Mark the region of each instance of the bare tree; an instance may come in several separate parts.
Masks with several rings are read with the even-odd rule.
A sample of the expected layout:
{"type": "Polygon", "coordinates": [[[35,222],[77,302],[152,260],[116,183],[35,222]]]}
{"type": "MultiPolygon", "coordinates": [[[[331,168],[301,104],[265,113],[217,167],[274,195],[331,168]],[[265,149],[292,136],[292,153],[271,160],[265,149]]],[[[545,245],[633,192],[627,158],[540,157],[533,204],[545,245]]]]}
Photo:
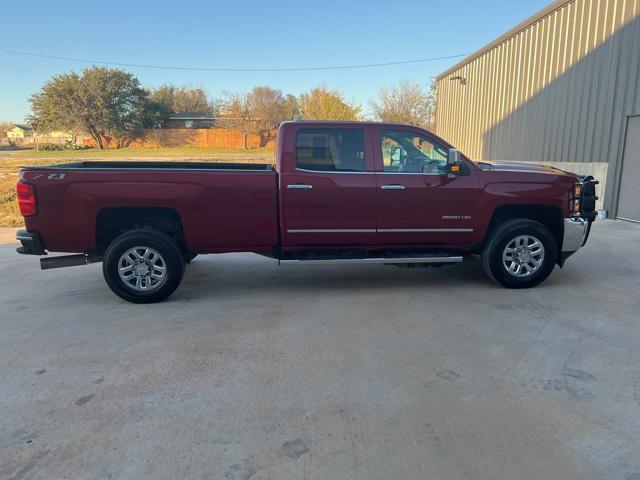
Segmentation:
{"type": "Polygon", "coordinates": [[[238,130],[243,133],[243,144],[245,149],[248,149],[247,136],[255,127],[256,120],[248,94],[243,94],[228,92],[223,92],[218,123],[222,126],[226,128],[238,130]]]}
{"type": "Polygon", "coordinates": [[[247,137],[249,133],[254,133],[260,136],[260,143],[263,147],[274,137],[274,133],[280,123],[286,120],[297,118],[297,100],[291,95],[284,96],[281,91],[267,86],[256,86],[249,93],[244,94],[229,92],[224,92],[219,109],[218,124],[224,127],[242,131],[244,136],[244,145],[247,149],[247,137]]]}
{"type": "Polygon", "coordinates": [[[438,94],[437,89],[437,82],[435,78],[433,78],[430,87],[429,91],[427,93],[427,107],[428,121],[427,128],[433,131],[437,130],[436,129],[437,98],[438,94]]]}
{"type": "Polygon", "coordinates": [[[294,120],[299,119],[301,115],[300,108],[300,104],[298,98],[291,94],[287,94],[285,97],[285,108],[286,120],[294,120]]]}
{"type": "Polygon", "coordinates": [[[267,86],[256,86],[245,96],[254,121],[251,130],[260,136],[261,140],[261,146],[266,145],[273,137],[274,131],[282,121],[287,120],[289,114],[288,109],[287,98],[283,95],[281,91],[267,86]]]}
{"type": "Polygon", "coordinates": [[[370,105],[376,117],[383,121],[395,122],[412,124],[432,129],[434,125],[436,96],[433,83],[430,91],[425,91],[419,83],[406,79],[391,87],[383,86],[378,92],[378,99],[370,101],[370,105]]]}

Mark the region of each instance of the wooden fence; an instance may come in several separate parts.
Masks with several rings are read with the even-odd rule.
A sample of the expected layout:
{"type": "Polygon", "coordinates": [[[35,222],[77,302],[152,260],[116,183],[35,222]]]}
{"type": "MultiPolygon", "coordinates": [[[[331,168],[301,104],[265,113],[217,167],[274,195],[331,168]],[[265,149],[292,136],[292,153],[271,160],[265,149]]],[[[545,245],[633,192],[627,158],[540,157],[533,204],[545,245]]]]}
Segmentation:
{"type": "MultiPolygon", "coordinates": [[[[145,130],[143,134],[138,138],[130,142],[129,146],[134,147],[154,148],[155,147],[184,147],[188,146],[195,147],[244,148],[244,140],[242,132],[234,130],[218,128],[212,129],[153,129],[145,130]]],[[[275,148],[275,143],[273,140],[262,146],[260,136],[253,134],[247,134],[247,147],[253,149],[262,147],[271,148],[275,148]]],[[[87,138],[85,141],[85,145],[95,146],[93,139],[87,138]]],[[[114,142],[110,140],[108,145],[111,147],[115,146],[114,142]]]]}

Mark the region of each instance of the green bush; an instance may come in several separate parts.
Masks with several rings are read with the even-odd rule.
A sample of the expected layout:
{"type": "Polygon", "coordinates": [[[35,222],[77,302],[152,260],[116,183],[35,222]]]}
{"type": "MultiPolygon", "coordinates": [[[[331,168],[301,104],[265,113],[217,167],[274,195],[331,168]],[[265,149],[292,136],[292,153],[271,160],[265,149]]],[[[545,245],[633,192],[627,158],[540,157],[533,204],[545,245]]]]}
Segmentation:
{"type": "Polygon", "coordinates": [[[56,151],[77,150],[85,150],[93,147],[75,144],[70,141],[66,141],[64,144],[60,144],[46,143],[39,145],[39,150],[46,151],[56,151]]]}
{"type": "Polygon", "coordinates": [[[58,151],[65,150],[64,145],[60,144],[44,143],[45,144],[40,144],[38,148],[43,151],[58,151]]]}

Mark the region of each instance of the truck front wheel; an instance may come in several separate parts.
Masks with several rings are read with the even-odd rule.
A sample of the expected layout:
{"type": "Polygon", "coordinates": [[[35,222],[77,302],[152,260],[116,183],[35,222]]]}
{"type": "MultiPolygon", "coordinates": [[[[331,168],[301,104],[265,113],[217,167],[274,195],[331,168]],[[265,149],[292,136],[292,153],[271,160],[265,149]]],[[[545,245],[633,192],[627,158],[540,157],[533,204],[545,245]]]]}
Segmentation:
{"type": "Polygon", "coordinates": [[[174,292],[181,282],[184,272],[184,261],[182,253],[174,241],[168,235],[152,229],[137,229],[123,234],[118,237],[110,244],[105,253],[103,261],[103,274],[106,281],[113,292],[120,297],[130,302],[137,303],[154,303],[164,300],[174,292]]]}
{"type": "Polygon", "coordinates": [[[557,243],[550,229],[539,222],[527,219],[513,219],[498,225],[491,233],[482,254],[482,262],[486,274],[496,282],[508,288],[529,288],[537,285],[546,279],[554,269],[557,257],[557,243]]]}

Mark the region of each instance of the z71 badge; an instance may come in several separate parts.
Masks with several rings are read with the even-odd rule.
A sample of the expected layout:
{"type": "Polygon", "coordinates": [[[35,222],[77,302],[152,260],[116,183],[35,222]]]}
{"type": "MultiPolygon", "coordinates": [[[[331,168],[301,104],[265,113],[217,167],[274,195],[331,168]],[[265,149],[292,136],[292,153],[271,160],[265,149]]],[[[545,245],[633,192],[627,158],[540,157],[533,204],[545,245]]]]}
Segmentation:
{"type": "MultiPolygon", "coordinates": [[[[62,180],[64,179],[66,174],[64,173],[51,173],[46,176],[47,180],[62,180]]],[[[46,175],[44,174],[35,174],[33,178],[34,180],[42,177],[46,175]]]]}

